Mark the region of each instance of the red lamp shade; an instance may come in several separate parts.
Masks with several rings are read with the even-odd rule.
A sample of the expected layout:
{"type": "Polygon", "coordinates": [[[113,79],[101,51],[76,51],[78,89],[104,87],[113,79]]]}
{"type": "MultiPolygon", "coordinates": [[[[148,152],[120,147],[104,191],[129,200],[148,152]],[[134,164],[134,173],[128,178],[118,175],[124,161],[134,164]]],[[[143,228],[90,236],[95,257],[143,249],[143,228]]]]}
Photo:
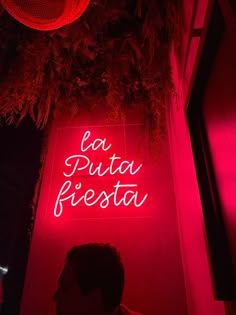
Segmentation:
{"type": "Polygon", "coordinates": [[[31,28],[39,30],[52,30],[57,29],[73,22],[81,16],[86,9],[90,1],[91,0],[2,0],[2,5],[8,12],[12,16],[17,20],[23,24],[31,28]]]}

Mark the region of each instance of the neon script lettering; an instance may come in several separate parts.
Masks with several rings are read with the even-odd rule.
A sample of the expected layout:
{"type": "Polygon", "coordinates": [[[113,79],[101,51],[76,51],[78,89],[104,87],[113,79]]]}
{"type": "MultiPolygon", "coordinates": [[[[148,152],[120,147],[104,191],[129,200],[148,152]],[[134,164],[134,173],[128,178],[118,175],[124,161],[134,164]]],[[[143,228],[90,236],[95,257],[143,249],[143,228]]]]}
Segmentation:
{"type": "Polygon", "coordinates": [[[80,149],[84,154],[78,154],[69,156],[65,161],[66,170],[62,173],[67,179],[62,185],[57,196],[54,208],[54,215],[59,218],[63,212],[65,204],[75,207],[80,205],[89,207],[94,206],[98,206],[103,209],[112,206],[127,206],[132,205],[136,207],[142,206],[148,196],[147,192],[144,196],[140,197],[137,189],[138,185],[133,183],[127,184],[121,184],[120,180],[112,187],[113,191],[109,193],[104,190],[97,192],[92,189],[88,189],[81,195],[82,182],[73,184],[70,178],[75,175],[81,175],[81,171],[83,171],[83,175],[103,177],[105,175],[113,175],[118,174],[122,175],[127,174],[133,176],[139,172],[142,167],[142,163],[136,166],[134,161],[123,160],[114,153],[109,159],[108,165],[104,166],[102,162],[97,165],[85,154],[90,149],[94,151],[100,150],[105,152],[109,150],[112,145],[106,143],[108,139],[100,139],[98,138],[88,144],[91,133],[90,131],[86,131],[82,138],[80,149]]]}

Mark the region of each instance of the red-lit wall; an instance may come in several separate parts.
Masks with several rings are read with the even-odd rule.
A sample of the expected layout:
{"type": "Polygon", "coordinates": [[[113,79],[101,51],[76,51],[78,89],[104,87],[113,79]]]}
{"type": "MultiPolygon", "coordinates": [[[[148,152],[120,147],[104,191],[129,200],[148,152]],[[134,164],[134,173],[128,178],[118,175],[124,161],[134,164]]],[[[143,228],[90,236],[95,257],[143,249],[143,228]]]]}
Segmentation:
{"type": "MultiPolygon", "coordinates": [[[[235,40],[236,28],[236,18],[225,2],[222,7],[222,12],[225,19],[225,30],[215,59],[210,77],[206,87],[203,103],[203,111],[205,123],[215,175],[219,194],[219,198],[222,206],[223,214],[233,260],[234,270],[236,270],[236,201],[235,197],[236,177],[236,167],[235,163],[236,147],[236,97],[235,92],[236,82],[235,78],[236,68],[236,44],[235,40]]],[[[236,307],[231,303],[226,303],[226,314],[236,314],[236,307]]]]}
{"type": "Polygon", "coordinates": [[[236,85],[235,81],[236,65],[236,51],[235,32],[236,28],[231,24],[226,24],[226,29],[223,36],[207,86],[203,103],[204,116],[205,122],[216,179],[224,214],[223,214],[226,222],[228,234],[231,244],[232,251],[234,255],[234,264],[236,267],[236,213],[235,215],[236,207],[235,191],[236,183],[236,167],[235,163],[236,147],[236,100],[235,89],[236,85]]]}
{"type": "MultiPolygon", "coordinates": [[[[206,237],[202,211],[189,133],[186,116],[186,104],[192,82],[197,55],[201,38],[193,38],[186,56],[186,65],[185,69],[179,65],[173,52],[172,58],[174,77],[178,92],[178,97],[174,99],[169,109],[168,119],[171,161],[173,169],[173,173],[179,228],[181,249],[182,253],[188,310],[188,315],[213,315],[236,314],[236,308],[233,303],[226,303],[214,300],[210,266],[208,259],[206,237]]],[[[232,228],[230,233],[232,244],[235,244],[235,234],[232,227],[235,221],[233,215],[234,195],[233,191],[235,175],[235,167],[232,156],[235,144],[236,125],[235,120],[235,66],[235,24],[232,24],[232,14],[225,19],[230,19],[232,33],[224,36],[209,83],[206,87],[205,106],[205,118],[209,128],[208,132],[212,142],[211,147],[217,175],[218,182],[223,193],[223,198],[227,206],[228,225],[232,228]],[[222,115],[222,106],[227,108],[222,115]]],[[[200,11],[196,14],[198,21],[194,23],[199,27],[206,27],[206,21],[202,18],[205,14],[204,10],[206,1],[199,1],[200,11]]],[[[225,5],[229,9],[229,1],[220,1],[221,8],[225,14],[225,5]]]]}
{"type": "Polygon", "coordinates": [[[169,114],[169,129],[173,172],[175,187],[176,205],[177,209],[182,255],[185,281],[188,310],[189,315],[224,315],[224,306],[222,302],[216,301],[214,299],[209,265],[207,255],[207,249],[205,239],[205,232],[202,211],[193,158],[189,134],[185,114],[183,108],[178,109],[174,105],[169,114]]]}
{"type": "MultiPolygon", "coordinates": [[[[57,279],[67,251],[75,244],[90,242],[109,242],[117,246],[122,255],[126,271],[126,283],[124,301],[130,307],[147,315],[163,314],[168,315],[176,314],[187,315],[182,263],[180,252],[173,185],[168,141],[164,138],[159,156],[155,158],[155,151],[150,151],[152,146],[147,135],[146,129],[137,120],[137,115],[131,114],[130,124],[114,125],[102,125],[98,118],[99,112],[95,115],[81,116],[80,121],[75,123],[65,123],[55,120],[49,136],[48,149],[44,171],[42,184],[27,272],[21,310],[21,315],[33,315],[49,314],[53,309],[51,298],[57,285],[57,279]],[[64,159],[67,155],[78,154],[82,135],[85,130],[90,130],[95,138],[107,138],[107,143],[112,143],[112,147],[106,152],[90,152],[90,158],[98,161],[115,152],[124,158],[143,164],[142,170],[133,176],[120,177],[130,183],[137,183],[140,196],[149,193],[147,201],[141,208],[129,207],[110,207],[103,209],[82,206],[75,209],[66,205],[61,216],[57,218],[53,215],[53,207],[56,199],[56,195],[63,180],[62,172],[65,171],[64,159]]],[[[100,186],[109,190],[111,177],[93,178],[81,173],[81,181],[92,186],[94,190],[99,190],[100,186]]]]}

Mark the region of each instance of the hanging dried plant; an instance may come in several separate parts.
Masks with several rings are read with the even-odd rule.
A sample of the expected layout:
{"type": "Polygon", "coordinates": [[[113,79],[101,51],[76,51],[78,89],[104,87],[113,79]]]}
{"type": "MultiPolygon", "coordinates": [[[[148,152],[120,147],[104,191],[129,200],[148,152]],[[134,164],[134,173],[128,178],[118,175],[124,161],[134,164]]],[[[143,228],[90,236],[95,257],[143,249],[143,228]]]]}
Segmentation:
{"type": "Polygon", "coordinates": [[[95,106],[106,106],[110,111],[111,115],[118,117],[128,108],[139,106],[143,107],[146,117],[152,125],[158,139],[164,127],[164,109],[174,88],[172,82],[169,56],[172,43],[177,46],[181,43],[182,25],[182,0],[92,0],[87,10],[79,20],[56,31],[44,32],[32,30],[18,23],[5,12],[0,9],[0,95],[0,117],[10,123],[17,123],[29,113],[38,127],[43,127],[47,122],[50,112],[54,109],[76,115],[81,106],[90,109],[95,106]]]}

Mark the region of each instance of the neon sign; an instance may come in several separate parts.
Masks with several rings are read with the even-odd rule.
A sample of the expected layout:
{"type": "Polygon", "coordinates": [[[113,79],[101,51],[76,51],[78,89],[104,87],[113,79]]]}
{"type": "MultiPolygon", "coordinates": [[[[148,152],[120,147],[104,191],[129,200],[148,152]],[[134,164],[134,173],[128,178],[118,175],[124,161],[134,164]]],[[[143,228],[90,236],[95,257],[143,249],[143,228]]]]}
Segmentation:
{"type": "Polygon", "coordinates": [[[86,175],[92,177],[97,176],[101,178],[106,175],[112,176],[117,175],[131,175],[132,177],[138,173],[142,168],[142,164],[136,165],[134,161],[122,160],[122,158],[114,153],[107,160],[105,164],[103,162],[95,163],[89,158],[89,152],[98,151],[109,152],[113,144],[107,144],[107,139],[96,138],[95,140],[91,141],[91,131],[86,131],[83,136],[81,141],[80,148],[82,154],[77,154],[69,156],[66,158],[64,163],[66,168],[63,174],[66,180],[62,185],[57,196],[54,208],[54,216],[59,217],[62,215],[64,208],[64,203],[69,202],[70,206],[75,207],[80,205],[89,207],[98,206],[103,209],[112,206],[127,206],[132,205],[136,207],[141,207],[144,203],[148,196],[147,192],[144,196],[139,196],[138,185],[134,183],[126,184],[121,183],[120,179],[112,186],[113,190],[111,193],[104,190],[98,192],[92,189],[87,190],[81,194],[82,188],[82,182],[73,183],[72,177],[81,177],[81,172],[86,172],[86,175]]]}

